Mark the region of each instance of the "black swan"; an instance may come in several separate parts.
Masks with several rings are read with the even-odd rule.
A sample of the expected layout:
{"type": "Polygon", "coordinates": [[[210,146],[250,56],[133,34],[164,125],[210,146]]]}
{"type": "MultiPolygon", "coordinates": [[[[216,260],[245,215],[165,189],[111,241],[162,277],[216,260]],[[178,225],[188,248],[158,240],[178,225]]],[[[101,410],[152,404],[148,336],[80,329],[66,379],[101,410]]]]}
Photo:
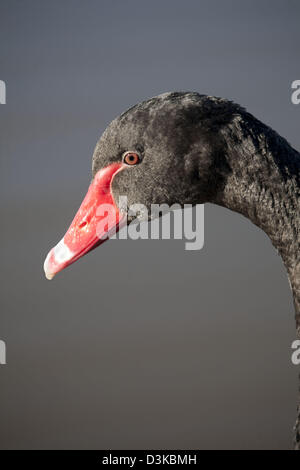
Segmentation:
{"type": "MultiPolygon", "coordinates": [[[[150,212],[150,204],[196,204],[210,202],[223,206],[244,215],[265,232],[281,256],[287,271],[294,299],[297,333],[300,339],[300,280],[299,233],[300,154],[290,146],[287,141],[240,106],[227,100],[191,92],[174,92],[163,94],[136,105],[122,114],[109,125],[98,142],[93,157],[93,179],[88,192],[68,231],[62,240],[47,256],[44,267],[47,278],[51,279],[55,274],[104,241],[106,234],[120,226],[127,207],[118,207],[119,196],[128,196],[128,208],[133,204],[144,204],[150,212]],[[103,204],[110,204],[114,211],[104,228],[96,229],[103,214],[98,212],[103,204]]],[[[295,449],[300,450],[300,407],[298,407],[298,417],[295,429],[295,449]]]]}

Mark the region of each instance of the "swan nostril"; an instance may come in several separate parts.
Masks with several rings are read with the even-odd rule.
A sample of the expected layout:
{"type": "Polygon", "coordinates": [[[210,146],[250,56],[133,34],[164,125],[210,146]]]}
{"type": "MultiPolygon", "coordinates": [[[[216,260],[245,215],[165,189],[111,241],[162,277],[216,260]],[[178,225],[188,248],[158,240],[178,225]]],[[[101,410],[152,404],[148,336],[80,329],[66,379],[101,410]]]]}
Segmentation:
{"type": "Polygon", "coordinates": [[[79,224],[79,229],[81,229],[85,227],[86,227],[87,223],[87,221],[83,221],[83,222],[79,224]]]}

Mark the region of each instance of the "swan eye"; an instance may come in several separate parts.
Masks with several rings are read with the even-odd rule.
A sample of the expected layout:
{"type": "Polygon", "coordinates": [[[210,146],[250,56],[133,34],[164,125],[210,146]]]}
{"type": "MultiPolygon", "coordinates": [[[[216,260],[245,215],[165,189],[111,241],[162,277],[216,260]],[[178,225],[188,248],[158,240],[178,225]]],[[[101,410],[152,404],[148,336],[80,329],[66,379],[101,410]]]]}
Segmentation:
{"type": "Polygon", "coordinates": [[[128,165],[135,165],[139,163],[140,162],[140,158],[138,154],[133,152],[127,152],[124,156],[124,162],[128,165]]]}

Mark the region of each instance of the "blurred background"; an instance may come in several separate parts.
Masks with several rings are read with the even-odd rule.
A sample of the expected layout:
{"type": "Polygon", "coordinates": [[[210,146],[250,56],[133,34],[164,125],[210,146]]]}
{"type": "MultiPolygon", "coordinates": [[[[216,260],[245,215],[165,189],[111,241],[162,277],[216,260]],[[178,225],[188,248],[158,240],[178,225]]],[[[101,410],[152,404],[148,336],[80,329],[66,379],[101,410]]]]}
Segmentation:
{"type": "Polygon", "coordinates": [[[300,148],[299,125],[300,107],[291,104],[291,82],[299,79],[300,5],[297,0],[188,0],[140,1],[72,0],[32,1],[1,0],[0,13],[0,77],[7,85],[7,105],[0,105],[1,209],[1,296],[0,337],[7,345],[7,366],[0,366],[0,449],[291,449],[297,399],[297,368],[291,364],[291,344],[295,337],[293,304],[284,266],[265,234],[241,216],[210,204],[205,207],[205,247],[201,252],[184,251],[184,241],[109,241],[48,283],[41,268],[47,252],[63,235],[86,192],[91,176],[91,157],[97,140],[112,119],[135,103],[166,91],[187,90],[233,99],[289,140],[294,147],[300,148]]]}

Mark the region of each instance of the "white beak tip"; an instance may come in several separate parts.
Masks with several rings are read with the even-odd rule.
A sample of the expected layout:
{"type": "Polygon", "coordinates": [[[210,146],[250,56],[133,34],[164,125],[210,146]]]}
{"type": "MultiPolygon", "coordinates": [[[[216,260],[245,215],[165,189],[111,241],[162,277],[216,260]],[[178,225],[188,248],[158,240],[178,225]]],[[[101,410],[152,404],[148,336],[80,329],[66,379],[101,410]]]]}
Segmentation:
{"type": "Polygon", "coordinates": [[[45,277],[49,280],[52,280],[55,275],[56,274],[51,271],[49,260],[50,260],[50,256],[52,252],[52,249],[48,254],[45,260],[43,268],[44,268],[45,277]]]}
{"type": "Polygon", "coordinates": [[[48,280],[52,280],[54,278],[55,274],[49,272],[45,272],[45,276],[48,280]]]}

